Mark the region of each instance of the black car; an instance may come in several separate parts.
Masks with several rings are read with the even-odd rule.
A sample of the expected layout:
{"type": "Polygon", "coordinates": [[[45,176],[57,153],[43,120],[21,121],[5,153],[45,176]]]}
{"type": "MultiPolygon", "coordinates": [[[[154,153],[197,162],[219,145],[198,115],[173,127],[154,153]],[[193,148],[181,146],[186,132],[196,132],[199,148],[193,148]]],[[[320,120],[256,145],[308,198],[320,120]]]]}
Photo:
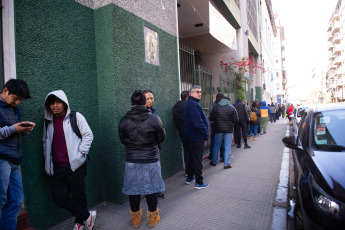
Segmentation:
{"type": "Polygon", "coordinates": [[[298,131],[298,135],[294,135],[282,138],[285,146],[292,149],[294,164],[296,185],[298,194],[300,211],[303,221],[305,229],[345,229],[345,105],[335,104],[327,104],[323,105],[314,105],[306,110],[301,119],[298,131]]]}

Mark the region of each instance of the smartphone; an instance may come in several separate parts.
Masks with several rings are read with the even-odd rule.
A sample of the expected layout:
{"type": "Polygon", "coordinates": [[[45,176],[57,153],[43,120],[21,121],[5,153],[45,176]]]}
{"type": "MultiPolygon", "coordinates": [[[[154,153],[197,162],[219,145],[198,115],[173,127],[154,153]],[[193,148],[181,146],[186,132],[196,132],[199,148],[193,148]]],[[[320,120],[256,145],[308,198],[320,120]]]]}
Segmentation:
{"type": "Polygon", "coordinates": [[[33,124],[28,122],[20,125],[23,127],[29,127],[33,126],[33,124]]]}

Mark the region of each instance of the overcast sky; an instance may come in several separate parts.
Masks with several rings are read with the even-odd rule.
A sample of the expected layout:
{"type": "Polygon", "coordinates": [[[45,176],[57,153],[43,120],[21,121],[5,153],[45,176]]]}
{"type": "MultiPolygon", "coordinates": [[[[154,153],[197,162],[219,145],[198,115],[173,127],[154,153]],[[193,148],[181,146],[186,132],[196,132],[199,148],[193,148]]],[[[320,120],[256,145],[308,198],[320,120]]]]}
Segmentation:
{"type": "Polygon", "coordinates": [[[327,51],[327,29],[329,20],[338,0],[271,0],[274,12],[278,14],[282,24],[285,28],[285,66],[287,73],[289,92],[293,92],[295,97],[303,97],[308,90],[308,84],[309,86],[314,62],[321,62],[316,58],[320,58],[322,62],[328,62],[327,51]],[[300,86],[293,87],[296,85],[304,85],[300,86]]]}

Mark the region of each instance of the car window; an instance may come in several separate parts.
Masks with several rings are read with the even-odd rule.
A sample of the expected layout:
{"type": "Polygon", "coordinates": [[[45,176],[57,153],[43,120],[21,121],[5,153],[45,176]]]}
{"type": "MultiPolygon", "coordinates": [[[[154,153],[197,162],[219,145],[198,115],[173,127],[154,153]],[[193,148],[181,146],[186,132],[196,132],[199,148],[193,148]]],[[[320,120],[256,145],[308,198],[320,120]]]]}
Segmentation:
{"type": "Polygon", "coordinates": [[[305,113],[304,113],[299,124],[298,135],[299,140],[301,140],[303,134],[307,128],[306,121],[305,122],[307,114],[305,113]]]}
{"type": "Polygon", "coordinates": [[[308,108],[306,107],[302,107],[304,108],[298,108],[297,117],[301,117],[306,109],[308,108]]]}
{"type": "Polygon", "coordinates": [[[345,150],[345,140],[344,136],[345,118],[345,110],[335,110],[333,111],[319,112],[315,114],[314,122],[313,127],[313,139],[317,149],[325,150],[329,151],[334,150],[345,150]]]}

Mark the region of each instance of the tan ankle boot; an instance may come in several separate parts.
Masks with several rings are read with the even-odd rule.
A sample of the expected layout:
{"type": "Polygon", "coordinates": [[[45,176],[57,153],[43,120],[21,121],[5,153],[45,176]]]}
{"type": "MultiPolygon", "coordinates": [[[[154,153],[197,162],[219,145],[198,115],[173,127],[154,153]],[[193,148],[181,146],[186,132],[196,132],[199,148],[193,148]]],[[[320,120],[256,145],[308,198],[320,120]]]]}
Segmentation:
{"type": "Polygon", "coordinates": [[[160,220],[159,211],[158,207],[157,210],[154,212],[149,212],[151,211],[147,210],[148,221],[148,225],[150,228],[154,228],[160,220]]]}
{"type": "Polygon", "coordinates": [[[132,221],[133,228],[139,228],[140,226],[142,213],[142,209],[140,207],[140,210],[136,212],[134,212],[130,211],[130,213],[132,221]]]}

